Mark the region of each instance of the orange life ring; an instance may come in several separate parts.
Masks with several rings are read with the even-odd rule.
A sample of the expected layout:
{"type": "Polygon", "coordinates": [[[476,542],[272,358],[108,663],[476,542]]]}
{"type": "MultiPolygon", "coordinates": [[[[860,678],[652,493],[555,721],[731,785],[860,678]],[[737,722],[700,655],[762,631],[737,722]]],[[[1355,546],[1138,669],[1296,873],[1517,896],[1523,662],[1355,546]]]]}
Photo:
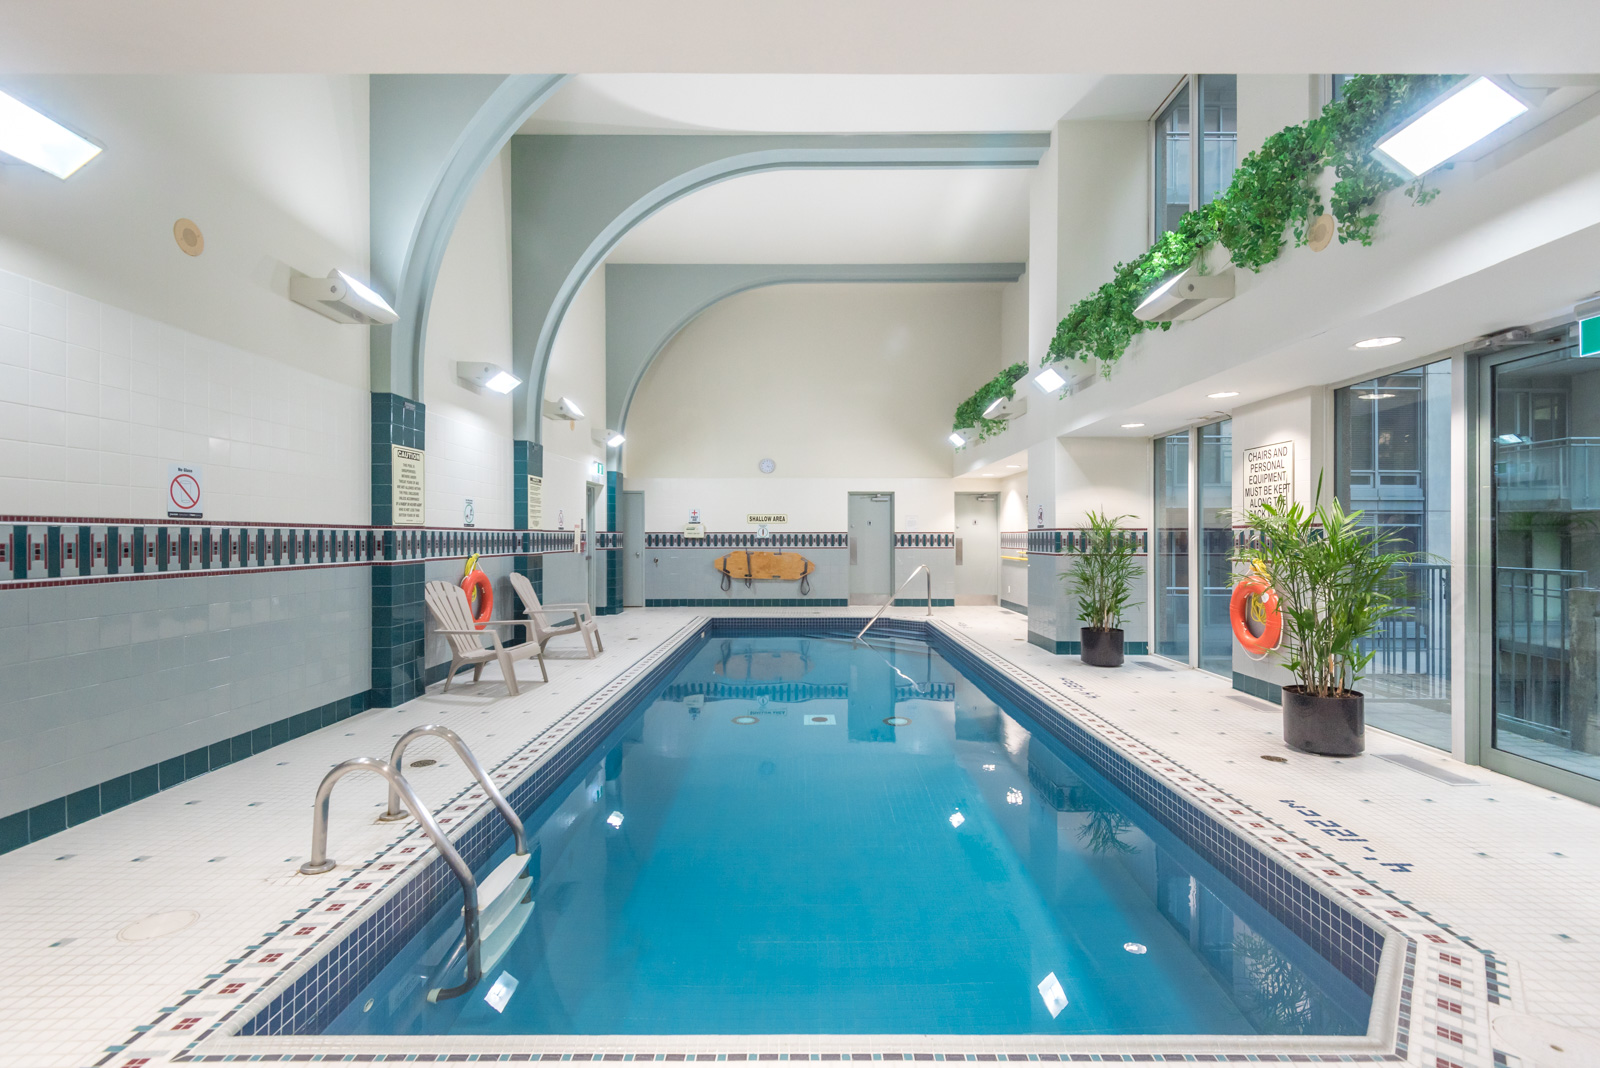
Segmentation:
{"type": "Polygon", "coordinates": [[[1276,592],[1263,578],[1253,575],[1241,581],[1232,591],[1229,614],[1234,635],[1248,654],[1260,658],[1279,646],[1282,636],[1283,622],[1276,592]]]}
{"type": "Polygon", "coordinates": [[[470,607],[474,604],[474,599],[476,594],[476,605],[473,617],[478,629],[482,630],[492,616],[493,598],[492,586],[486,574],[480,569],[474,569],[461,580],[461,588],[466,592],[470,607]]]}

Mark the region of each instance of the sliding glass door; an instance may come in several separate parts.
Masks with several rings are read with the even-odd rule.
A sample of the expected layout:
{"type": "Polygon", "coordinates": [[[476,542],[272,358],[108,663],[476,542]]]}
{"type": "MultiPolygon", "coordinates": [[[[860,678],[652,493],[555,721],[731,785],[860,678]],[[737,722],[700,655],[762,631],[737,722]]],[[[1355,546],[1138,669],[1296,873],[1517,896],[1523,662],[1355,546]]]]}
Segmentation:
{"type": "Polygon", "coordinates": [[[1182,432],[1155,439],[1155,498],[1152,562],[1154,570],[1155,652],[1189,663],[1189,625],[1190,443],[1191,431],[1182,432]]]}
{"type": "Polygon", "coordinates": [[[1155,509],[1154,540],[1155,652],[1224,675],[1231,675],[1233,642],[1228,616],[1232,563],[1232,482],[1231,421],[1222,421],[1155,439],[1155,509]],[[1191,563],[1190,545],[1198,545],[1199,556],[1191,563]]]}
{"type": "Polygon", "coordinates": [[[1392,534],[1396,548],[1418,554],[1417,562],[1404,566],[1406,613],[1390,620],[1364,645],[1375,655],[1360,688],[1366,693],[1366,718],[1372,725],[1445,750],[1451,750],[1451,629],[1450,446],[1452,361],[1445,360],[1335,390],[1335,494],[1347,508],[1362,510],[1364,522],[1392,534]]]}
{"type": "Polygon", "coordinates": [[[1492,589],[1489,593],[1489,744],[1493,752],[1515,758],[1508,763],[1485,759],[1493,767],[1538,779],[1521,760],[1591,779],[1600,778],[1600,512],[1600,360],[1577,358],[1572,346],[1496,363],[1489,370],[1490,412],[1489,440],[1492,589]]]}

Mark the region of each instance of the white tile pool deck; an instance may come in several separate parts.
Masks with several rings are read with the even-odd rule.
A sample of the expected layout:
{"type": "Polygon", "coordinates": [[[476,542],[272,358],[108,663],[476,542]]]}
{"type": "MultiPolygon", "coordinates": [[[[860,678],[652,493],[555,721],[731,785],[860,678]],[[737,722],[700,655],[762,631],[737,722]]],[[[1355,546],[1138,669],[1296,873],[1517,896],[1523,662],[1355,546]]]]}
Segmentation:
{"type": "MultiPolygon", "coordinates": [[[[431,693],[396,710],[372,710],[0,857],[0,946],[9,965],[0,976],[0,1064],[35,1068],[168,1063],[194,1030],[232,1001],[217,982],[175,1014],[162,1014],[230,959],[311,905],[332,879],[295,874],[308,849],[310,801],[319,778],[335,762],[356,755],[386,756],[395,735],[424,722],[440,721],[460,731],[491,769],[705,611],[651,608],[601,620],[608,652],[589,662],[570,638],[554,643],[550,685],[533,685],[512,699],[497,682],[431,693]],[[181,930],[141,941],[118,939],[126,925],[154,914],[193,912],[198,918],[181,930]]],[[[1600,809],[1476,768],[1401,738],[1371,731],[1366,757],[1340,761],[1290,754],[1282,744],[1275,706],[1233,692],[1221,678],[1140,657],[1113,673],[1026,644],[1024,618],[999,608],[937,609],[936,617],[1060,694],[1308,841],[1502,962],[1510,994],[1501,1011],[1535,1016],[1577,1031],[1547,1063],[1600,1066],[1600,809]],[[1407,754],[1477,781],[1453,787],[1376,755],[1407,754]],[[1340,838],[1310,821],[1339,823],[1340,838]]],[[[372,822],[384,796],[377,778],[345,779],[334,796],[329,853],[346,861],[368,858],[415,827],[372,822]]],[[[1410,1063],[1439,1067],[1494,1064],[1483,1020],[1464,1021],[1468,1042],[1455,1044],[1420,1003],[1414,1010],[1410,1063]]],[[[470,785],[465,770],[443,742],[429,739],[415,744],[406,759],[437,758],[438,765],[407,772],[424,800],[440,805],[470,785]]],[[[723,613],[771,616],[865,614],[857,609],[763,609],[723,613]]]]}

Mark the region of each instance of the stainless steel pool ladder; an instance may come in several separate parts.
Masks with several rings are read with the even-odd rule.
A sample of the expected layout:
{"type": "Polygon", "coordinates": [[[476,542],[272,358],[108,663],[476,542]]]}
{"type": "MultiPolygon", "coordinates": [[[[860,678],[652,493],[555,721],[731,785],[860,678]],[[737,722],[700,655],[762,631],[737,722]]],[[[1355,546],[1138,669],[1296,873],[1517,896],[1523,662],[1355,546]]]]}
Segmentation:
{"type": "Polygon", "coordinates": [[[912,582],[919,572],[925,574],[927,583],[927,614],[931,616],[932,612],[931,579],[931,571],[926,564],[917,566],[895,592],[891,594],[888,598],[856,636],[856,640],[860,640],[872,626],[894,602],[900,593],[912,582]]]}
{"type": "Polygon", "coordinates": [[[467,955],[467,977],[461,986],[442,993],[441,997],[454,996],[471,988],[482,976],[478,926],[479,907],[476,882],[471,870],[440,828],[432,814],[422,803],[411,786],[391,763],[369,757],[359,757],[342,762],[327,773],[320,784],[314,801],[311,856],[299,869],[302,874],[313,875],[331,871],[337,863],[326,855],[326,845],[330,797],[334,784],[353,771],[370,771],[381,776],[389,783],[391,791],[397,791],[437,850],[451,868],[461,885],[463,894],[463,942],[467,955]]]}
{"type": "MultiPolygon", "coordinates": [[[[439,737],[449,744],[466,765],[491,801],[514,830],[517,855],[526,855],[528,851],[524,827],[518,816],[492,781],[489,774],[460,736],[450,728],[436,723],[413,728],[402,735],[393,746],[388,762],[395,769],[403,768],[403,754],[411,743],[425,736],[439,737]]],[[[407,819],[407,812],[401,808],[401,794],[391,780],[386,811],[377,818],[383,823],[407,819]]]]}

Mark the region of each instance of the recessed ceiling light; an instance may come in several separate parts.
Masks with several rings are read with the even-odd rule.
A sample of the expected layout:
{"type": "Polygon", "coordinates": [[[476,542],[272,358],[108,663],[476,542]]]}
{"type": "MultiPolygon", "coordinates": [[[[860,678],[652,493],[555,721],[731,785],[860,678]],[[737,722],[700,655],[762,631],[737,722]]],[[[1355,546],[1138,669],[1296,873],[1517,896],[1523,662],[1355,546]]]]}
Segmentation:
{"type": "Polygon", "coordinates": [[[1146,424],[1142,422],[1132,422],[1121,424],[1121,428],[1127,429],[1140,428],[1145,426],[1146,424]]]}
{"type": "Polygon", "coordinates": [[[1357,398],[1363,400],[1376,400],[1393,399],[1397,394],[1384,392],[1370,392],[1362,394],[1358,394],[1357,398]]]}
{"type": "Polygon", "coordinates": [[[1380,336],[1359,341],[1352,347],[1356,349],[1371,349],[1385,347],[1399,343],[1405,339],[1399,336],[1380,336]]]}
{"type": "Polygon", "coordinates": [[[1004,466],[1008,469],[1020,469],[1020,465],[1012,464],[1007,464],[1004,466]]]}
{"type": "Polygon", "coordinates": [[[1037,387],[1043,391],[1048,392],[1056,391],[1066,386],[1066,379],[1053,368],[1046,367],[1035,376],[1034,381],[1037,387]]]}
{"type": "Polygon", "coordinates": [[[0,151],[38,168],[64,180],[101,152],[100,148],[25,104],[4,93],[0,93],[0,151]]]}
{"type": "Polygon", "coordinates": [[[1446,96],[1401,127],[1378,142],[1377,148],[1414,176],[1426,173],[1528,111],[1528,107],[1489,78],[1479,77],[1446,96]]]}
{"type": "Polygon", "coordinates": [[[1208,394],[1208,398],[1213,399],[1223,399],[1235,397],[1239,395],[1238,391],[1221,391],[1208,394]]]}

